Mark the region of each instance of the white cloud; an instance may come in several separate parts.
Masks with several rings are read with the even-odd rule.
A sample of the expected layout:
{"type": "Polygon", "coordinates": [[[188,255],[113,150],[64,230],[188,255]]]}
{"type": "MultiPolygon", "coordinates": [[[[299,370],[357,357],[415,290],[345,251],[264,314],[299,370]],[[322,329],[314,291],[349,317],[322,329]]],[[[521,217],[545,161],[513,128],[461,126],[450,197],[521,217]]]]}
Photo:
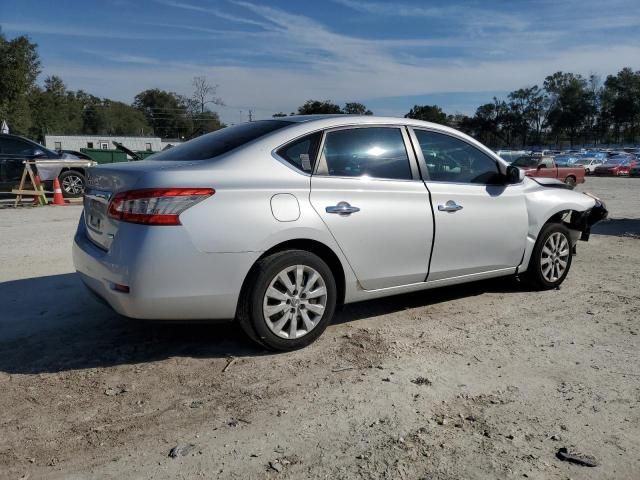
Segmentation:
{"type": "MultiPolygon", "coordinates": [[[[220,86],[218,93],[229,107],[219,109],[224,121],[238,121],[238,110],[255,109],[256,116],[264,118],[277,111],[291,112],[308,98],[327,99],[342,102],[401,96],[413,96],[451,92],[486,92],[509,91],[523,86],[542,83],[545,76],[559,70],[588,74],[594,71],[605,75],[630,65],[636,68],[640,52],[638,36],[623,42],[604,37],[607,41],[589,42],[584,38],[568,47],[558,48],[567,34],[562,25],[552,22],[542,25],[546,30],[539,32],[537,22],[530,23],[509,16],[511,27],[488,35],[476,29],[479,20],[470,14],[460,20],[470,28],[441,38],[366,39],[335,32],[311,18],[244,0],[229,0],[236,10],[252,16],[233,15],[235,23],[249,25],[238,18],[260,23],[262,30],[245,32],[216,29],[182,23],[153,24],[172,35],[179,29],[196,32],[212,42],[211,57],[207,65],[159,56],[140,55],[135,52],[94,52],[109,63],[95,68],[72,62],[44,62],[45,74],[60,74],[71,88],[80,88],[98,95],[129,101],[141,90],[157,87],[190,95],[192,76],[205,75],[220,86]],[[456,49],[445,56],[439,55],[441,48],[456,49]]],[[[358,0],[335,0],[350,6],[384,13],[388,5],[358,0]]],[[[454,10],[420,8],[421,15],[452,16],[454,10]]],[[[204,8],[211,14],[211,8],[163,0],[178,9],[204,8]]],[[[207,42],[201,42],[200,56],[209,49],[207,42]]],[[[395,114],[404,114],[411,105],[407,105],[395,114]]],[[[409,15],[400,5],[400,14],[409,15]]],[[[48,28],[67,30],[60,26],[48,28]]]]}
{"type": "Polygon", "coordinates": [[[215,16],[221,19],[244,24],[263,27],[264,28],[269,28],[269,25],[252,19],[228,13],[212,7],[204,7],[183,2],[170,0],[156,0],[157,2],[166,6],[203,13],[215,16]]]}

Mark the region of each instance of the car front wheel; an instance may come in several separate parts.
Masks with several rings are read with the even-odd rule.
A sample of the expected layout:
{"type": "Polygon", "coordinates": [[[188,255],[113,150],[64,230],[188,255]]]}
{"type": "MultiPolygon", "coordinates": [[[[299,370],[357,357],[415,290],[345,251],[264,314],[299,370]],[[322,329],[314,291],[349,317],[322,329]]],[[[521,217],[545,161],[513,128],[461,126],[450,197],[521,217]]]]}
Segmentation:
{"type": "Polygon", "coordinates": [[[284,351],[297,349],[308,345],[320,336],[331,320],[335,309],[337,294],[335,279],[331,270],[323,260],[313,253],[301,250],[289,250],[275,253],[260,260],[253,269],[240,301],[238,316],[240,324],[249,337],[271,349],[284,351]]]}
{"type": "Polygon", "coordinates": [[[565,279],[571,267],[572,257],[571,239],[569,231],[563,224],[555,223],[551,223],[544,226],[539,235],[530,259],[526,275],[529,282],[534,288],[541,290],[552,289],[558,287],[565,279]]]}

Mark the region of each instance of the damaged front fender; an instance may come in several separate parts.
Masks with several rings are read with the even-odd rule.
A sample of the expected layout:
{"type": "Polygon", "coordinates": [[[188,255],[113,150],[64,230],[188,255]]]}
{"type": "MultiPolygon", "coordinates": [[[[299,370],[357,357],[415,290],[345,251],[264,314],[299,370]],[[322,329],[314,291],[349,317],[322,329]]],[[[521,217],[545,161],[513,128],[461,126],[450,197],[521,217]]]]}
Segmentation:
{"type": "Polygon", "coordinates": [[[598,198],[589,194],[585,194],[595,199],[595,205],[589,210],[582,212],[572,212],[571,218],[568,226],[572,229],[582,232],[580,240],[588,241],[591,233],[591,228],[594,224],[607,218],[608,212],[604,203],[598,198]]]}

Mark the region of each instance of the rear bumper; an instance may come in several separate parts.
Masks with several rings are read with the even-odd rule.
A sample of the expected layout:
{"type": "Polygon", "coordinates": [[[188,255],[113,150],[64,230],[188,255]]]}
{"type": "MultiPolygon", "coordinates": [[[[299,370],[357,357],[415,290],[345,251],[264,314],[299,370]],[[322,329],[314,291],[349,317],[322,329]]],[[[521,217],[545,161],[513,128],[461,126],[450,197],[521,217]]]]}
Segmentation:
{"type": "Polygon", "coordinates": [[[85,231],[84,219],[81,218],[74,240],[73,249],[74,266],[87,287],[119,313],[130,318],[169,320],[208,319],[229,319],[234,318],[239,295],[245,276],[260,254],[256,252],[230,253],[205,253],[197,250],[184,227],[151,227],[129,224],[122,224],[109,250],[104,251],[89,240],[85,231]],[[114,284],[129,286],[129,293],[114,291],[114,284]]]}

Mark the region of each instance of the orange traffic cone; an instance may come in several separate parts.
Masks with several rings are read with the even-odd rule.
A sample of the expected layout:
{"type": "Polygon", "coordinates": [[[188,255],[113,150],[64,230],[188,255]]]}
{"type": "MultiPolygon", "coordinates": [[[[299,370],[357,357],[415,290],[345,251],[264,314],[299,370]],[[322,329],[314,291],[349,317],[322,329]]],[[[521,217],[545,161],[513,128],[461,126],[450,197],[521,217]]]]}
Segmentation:
{"type": "Polygon", "coordinates": [[[53,205],[64,205],[64,199],[63,197],[61,187],[58,178],[54,178],[53,186],[54,188],[53,205]]]}

